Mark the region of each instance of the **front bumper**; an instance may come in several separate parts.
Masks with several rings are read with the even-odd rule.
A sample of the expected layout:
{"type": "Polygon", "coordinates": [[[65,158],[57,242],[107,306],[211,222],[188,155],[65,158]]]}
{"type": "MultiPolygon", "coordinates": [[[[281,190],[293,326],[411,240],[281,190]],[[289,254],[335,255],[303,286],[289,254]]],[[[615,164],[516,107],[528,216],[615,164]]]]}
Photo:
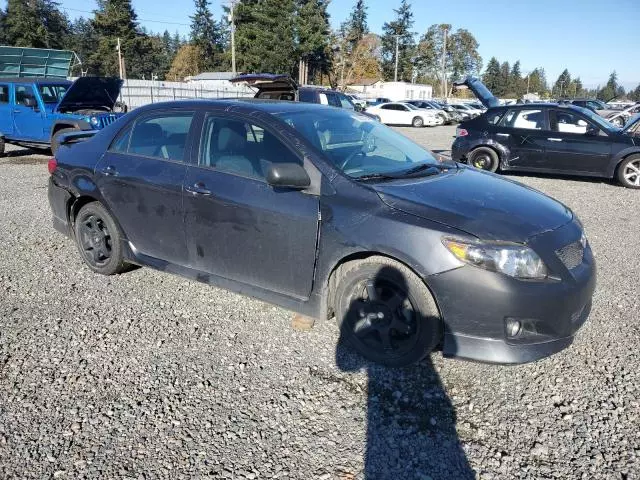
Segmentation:
{"type": "Polygon", "coordinates": [[[445,325],[443,352],[445,356],[502,364],[525,363],[544,358],[569,346],[578,330],[588,318],[596,282],[596,266],[589,246],[585,249],[582,263],[569,271],[554,252],[580,238],[581,230],[577,223],[573,222],[554,231],[539,235],[528,242],[544,260],[553,275],[560,279],[539,282],[518,280],[504,275],[471,266],[466,266],[430,277],[428,282],[436,297],[445,325]],[[520,335],[512,338],[507,335],[506,319],[517,319],[523,326],[520,335]]]}

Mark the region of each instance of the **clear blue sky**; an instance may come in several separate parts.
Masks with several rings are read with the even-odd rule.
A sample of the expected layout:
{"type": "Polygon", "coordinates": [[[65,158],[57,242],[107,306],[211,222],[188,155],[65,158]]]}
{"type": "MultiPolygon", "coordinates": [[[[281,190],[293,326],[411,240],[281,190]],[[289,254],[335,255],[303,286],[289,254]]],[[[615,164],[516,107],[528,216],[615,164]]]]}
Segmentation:
{"type": "MultiPolygon", "coordinates": [[[[565,67],[574,76],[579,74],[585,86],[592,87],[605,83],[610,71],[616,70],[620,82],[627,88],[636,86],[640,81],[640,47],[637,35],[640,18],[640,0],[459,0],[453,1],[431,0],[413,0],[414,30],[421,35],[433,23],[450,23],[455,28],[465,28],[472,32],[480,44],[479,50],[485,64],[491,56],[511,63],[519,59],[525,72],[539,66],[545,67],[549,81],[554,81],[565,67]]],[[[182,34],[188,34],[190,17],[193,12],[193,0],[132,0],[142,25],[153,31],[178,31],[182,34]]],[[[394,19],[393,9],[399,5],[400,0],[367,0],[369,28],[376,33],[380,33],[384,22],[394,19]]],[[[59,0],[71,18],[92,15],[81,11],[92,11],[96,6],[94,0],[59,0]]],[[[333,27],[337,27],[348,15],[356,0],[332,0],[329,10],[333,27]]],[[[212,10],[217,20],[222,14],[221,4],[226,0],[212,0],[212,10]]]]}

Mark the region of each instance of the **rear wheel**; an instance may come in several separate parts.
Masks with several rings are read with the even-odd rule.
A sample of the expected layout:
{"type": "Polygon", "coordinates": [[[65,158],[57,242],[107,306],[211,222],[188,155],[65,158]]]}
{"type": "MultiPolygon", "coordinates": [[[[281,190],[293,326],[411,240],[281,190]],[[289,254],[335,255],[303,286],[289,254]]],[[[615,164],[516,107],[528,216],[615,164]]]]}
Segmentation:
{"type": "Polygon", "coordinates": [[[418,128],[423,127],[424,125],[424,120],[421,118],[423,117],[414,117],[412,121],[412,126],[418,128]]]}
{"type": "Polygon", "coordinates": [[[369,360],[392,367],[400,367],[418,362],[432,351],[442,339],[442,323],[433,297],[422,281],[408,267],[388,258],[375,256],[347,264],[338,271],[334,309],[341,332],[341,337],[363,356],[369,360]]]}
{"type": "Polygon", "coordinates": [[[76,243],[84,262],[95,272],[105,275],[111,275],[125,271],[127,266],[124,260],[122,248],[122,235],[117,225],[107,210],[99,202],[92,202],[82,207],[78,213],[74,226],[76,243]]]}
{"type": "Polygon", "coordinates": [[[631,155],[622,161],[618,169],[617,177],[620,183],[627,188],[640,189],[640,155],[631,155]]]}
{"type": "Polygon", "coordinates": [[[469,154],[468,159],[469,164],[476,168],[492,172],[496,172],[499,166],[499,158],[497,153],[492,149],[488,147],[478,147],[469,154]]]}
{"type": "Polygon", "coordinates": [[[55,156],[56,153],[59,147],[59,142],[62,135],[76,131],[78,130],[74,128],[62,128],[54,133],[51,139],[51,146],[50,146],[52,154],[55,156]]]}

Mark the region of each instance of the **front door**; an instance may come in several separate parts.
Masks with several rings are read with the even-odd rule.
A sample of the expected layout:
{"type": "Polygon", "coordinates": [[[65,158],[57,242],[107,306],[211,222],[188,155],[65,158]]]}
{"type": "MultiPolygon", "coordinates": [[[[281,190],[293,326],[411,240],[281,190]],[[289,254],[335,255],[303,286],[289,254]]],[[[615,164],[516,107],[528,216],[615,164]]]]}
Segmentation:
{"type": "Polygon", "coordinates": [[[194,112],[179,110],[153,111],[153,113],[139,117],[134,124],[127,127],[119,134],[96,167],[96,174],[98,187],[121,226],[127,238],[137,252],[158,259],[185,266],[188,262],[183,219],[182,186],[187,167],[185,162],[188,152],[189,138],[194,112]]]}
{"type": "Polygon", "coordinates": [[[47,142],[49,138],[45,135],[44,122],[44,118],[46,114],[44,107],[38,100],[32,85],[26,84],[15,84],[14,88],[15,94],[15,104],[12,111],[14,128],[14,136],[21,139],[30,140],[37,142],[47,142]]]}
{"type": "Polygon", "coordinates": [[[510,110],[504,115],[496,129],[496,135],[509,147],[510,153],[508,164],[510,168],[535,169],[544,169],[545,157],[545,147],[548,135],[545,112],[539,108],[515,108],[510,110]]]}
{"type": "Polygon", "coordinates": [[[12,118],[12,114],[13,106],[11,105],[9,92],[10,88],[9,84],[0,84],[0,137],[5,136],[9,137],[12,136],[14,128],[12,118]]]}
{"type": "Polygon", "coordinates": [[[548,137],[549,142],[546,151],[546,161],[548,168],[562,172],[606,174],[609,163],[612,145],[610,138],[596,125],[587,118],[576,112],[566,109],[555,109],[550,111],[550,119],[551,133],[548,137]]]}
{"type": "Polygon", "coordinates": [[[266,183],[265,174],[272,163],[303,163],[293,152],[265,127],[241,118],[234,118],[227,113],[223,116],[207,115],[203,125],[199,151],[188,169],[184,183],[185,222],[191,261],[194,268],[229,279],[299,298],[307,298],[311,291],[315,261],[319,205],[318,197],[297,190],[275,189],[266,183]]]}

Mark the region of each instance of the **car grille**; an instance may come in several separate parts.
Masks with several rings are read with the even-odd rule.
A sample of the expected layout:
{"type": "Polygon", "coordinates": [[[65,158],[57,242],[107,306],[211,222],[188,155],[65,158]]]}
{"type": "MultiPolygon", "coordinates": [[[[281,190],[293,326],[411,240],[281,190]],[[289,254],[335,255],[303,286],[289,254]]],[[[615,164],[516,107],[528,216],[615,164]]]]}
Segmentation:
{"type": "Polygon", "coordinates": [[[116,121],[118,117],[115,115],[109,115],[101,117],[101,128],[103,128],[107,126],[116,121]]]}
{"type": "Polygon", "coordinates": [[[560,249],[556,251],[556,254],[568,270],[572,270],[582,263],[584,254],[584,248],[580,240],[575,242],[567,245],[560,249]]]}

